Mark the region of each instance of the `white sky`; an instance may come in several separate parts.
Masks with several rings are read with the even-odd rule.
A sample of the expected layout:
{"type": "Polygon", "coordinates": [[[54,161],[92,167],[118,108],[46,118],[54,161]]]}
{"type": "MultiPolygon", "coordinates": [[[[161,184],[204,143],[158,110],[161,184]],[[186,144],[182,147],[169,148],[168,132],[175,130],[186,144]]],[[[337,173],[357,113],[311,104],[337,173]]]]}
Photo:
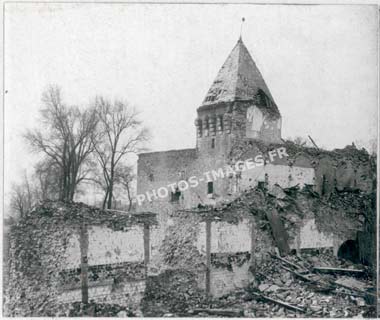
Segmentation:
{"type": "Polygon", "coordinates": [[[51,83],[59,84],[63,89],[64,99],[71,104],[84,104],[97,94],[124,98],[141,110],[144,121],[154,135],[150,145],[151,151],[194,147],[196,109],[201,103],[216,74],[239,38],[241,16],[246,18],[242,38],[258,65],[283,117],[283,138],[311,135],[318,145],[328,148],[343,147],[353,141],[368,142],[377,136],[377,30],[378,22],[376,6],[231,5],[135,4],[65,4],[7,3],[5,13],[5,88],[8,92],[5,96],[5,192],[9,191],[10,182],[18,180],[25,169],[32,171],[32,158],[21,137],[26,128],[35,126],[42,92],[51,83]]]}

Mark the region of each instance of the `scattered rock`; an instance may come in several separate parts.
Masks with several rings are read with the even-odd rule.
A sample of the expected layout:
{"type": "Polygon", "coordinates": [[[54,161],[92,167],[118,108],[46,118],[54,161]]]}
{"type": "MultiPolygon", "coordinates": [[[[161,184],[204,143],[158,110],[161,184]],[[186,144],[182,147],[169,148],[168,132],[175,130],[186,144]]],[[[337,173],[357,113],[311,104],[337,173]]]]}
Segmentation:
{"type": "Polygon", "coordinates": [[[360,307],[362,307],[366,305],[366,303],[364,299],[360,297],[359,296],[356,300],[356,304],[360,307]]]}
{"type": "Polygon", "coordinates": [[[276,285],[274,285],[270,286],[267,290],[269,292],[275,292],[280,289],[280,287],[276,285]]]}
{"type": "Polygon", "coordinates": [[[261,284],[260,284],[258,288],[259,290],[263,292],[269,288],[270,286],[269,284],[265,283],[261,284]]]}
{"type": "Polygon", "coordinates": [[[122,317],[123,318],[127,317],[127,312],[125,311],[120,311],[117,315],[117,317],[122,317]]]}

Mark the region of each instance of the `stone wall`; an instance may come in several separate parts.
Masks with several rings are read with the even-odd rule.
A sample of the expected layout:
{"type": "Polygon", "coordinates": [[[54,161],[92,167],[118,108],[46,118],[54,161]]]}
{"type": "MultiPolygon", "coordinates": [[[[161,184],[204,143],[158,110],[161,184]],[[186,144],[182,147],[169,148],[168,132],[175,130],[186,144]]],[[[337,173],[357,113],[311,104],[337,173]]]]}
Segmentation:
{"type": "MultiPolygon", "coordinates": [[[[211,227],[211,253],[227,253],[246,252],[250,252],[251,248],[251,227],[250,220],[244,218],[241,222],[234,224],[222,221],[218,222],[212,222],[211,227]]],[[[198,250],[202,253],[206,253],[206,223],[202,221],[199,225],[200,230],[197,241],[197,246],[198,250]]]]}
{"type": "Polygon", "coordinates": [[[222,221],[211,223],[211,252],[210,289],[211,294],[218,297],[227,294],[233,290],[247,286],[252,278],[252,274],[249,269],[252,263],[251,258],[252,250],[256,249],[257,244],[253,236],[252,228],[254,227],[252,219],[243,218],[239,223],[235,224],[222,221]],[[223,261],[229,262],[225,265],[223,261]]]}
{"type": "Polygon", "coordinates": [[[375,206],[373,199],[364,193],[346,192],[334,192],[327,201],[311,190],[294,188],[277,193],[255,188],[247,192],[240,193],[239,197],[230,203],[216,209],[200,207],[189,210],[175,210],[167,213],[165,223],[161,220],[147,232],[146,221],[137,223],[136,218],[123,215],[116,221],[110,213],[78,204],[68,204],[54,203],[37,209],[11,231],[9,290],[6,295],[6,304],[12,311],[6,314],[21,315],[51,314],[45,311],[53,306],[44,306],[42,311],[35,309],[36,302],[45,301],[65,303],[80,300],[80,260],[81,254],[79,232],[80,221],[93,221],[88,227],[89,300],[137,307],[142,297],[146,297],[146,266],[149,276],[156,277],[168,270],[184,270],[190,273],[199,288],[215,296],[220,296],[247,285],[255,271],[255,267],[265,260],[268,252],[273,252],[276,244],[266,212],[276,209],[288,234],[290,247],[297,249],[334,248],[335,254],[340,245],[347,240],[355,240],[359,232],[363,231],[364,221],[370,217],[375,206]]]}
{"type": "Polygon", "coordinates": [[[60,306],[66,302],[81,301],[81,271],[84,261],[88,261],[88,272],[88,299],[100,302],[137,306],[144,290],[146,260],[149,255],[149,241],[147,226],[152,226],[156,223],[153,215],[148,213],[131,215],[105,211],[79,203],[67,203],[47,201],[25,216],[11,228],[9,258],[9,286],[5,295],[5,314],[15,316],[54,316],[60,312],[60,306]]]}
{"type": "MultiPolygon", "coordinates": [[[[247,151],[237,153],[232,150],[229,156],[215,152],[211,149],[202,153],[194,149],[143,154],[139,156],[138,171],[137,193],[143,195],[144,199],[141,205],[137,205],[137,211],[151,211],[164,216],[175,210],[190,209],[202,205],[214,205],[219,202],[230,201],[238,197],[241,192],[257,186],[259,182],[266,182],[268,188],[272,188],[276,183],[285,188],[294,186],[315,185],[316,177],[315,170],[311,163],[305,163],[305,159],[297,160],[296,164],[288,162],[287,156],[281,158],[277,155],[272,162],[268,160],[268,150],[264,153],[257,147],[256,142],[248,145],[242,144],[247,151]],[[255,159],[257,155],[261,157],[263,165],[242,172],[240,176],[231,176],[226,173],[226,166],[234,167],[235,163],[240,160],[255,159]],[[180,195],[177,200],[172,201],[171,196],[172,188],[179,186],[180,195]],[[208,181],[213,182],[213,194],[208,194],[208,181]],[[163,186],[166,190],[167,196],[163,197],[158,196],[163,186]],[[223,170],[224,176],[217,176],[218,170],[223,170]],[[196,185],[192,183],[191,179],[197,180],[196,185]],[[188,187],[182,190],[181,186],[186,186],[187,182],[188,187]],[[181,180],[187,181],[181,184],[181,180]]],[[[241,148],[235,145],[241,152],[241,148]]]]}
{"type": "MultiPolygon", "coordinates": [[[[231,201],[238,197],[240,193],[257,186],[261,181],[270,189],[277,184],[283,188],[308,186],[321,195],[328,196],[336,190],[359,190],[369,193],[374,189],[376,178],[376,162],[363,150],[358,150],[353,147],[330,151],[302,147],[290,142],[266,144],[261,141],[244,138],[244,126],[239,129],[232,129],[230,134],[225,133],[198,137],[199,148],[140,154],[138,164],[138,194],[145,194],[143,204],[137,206],[137,211],[150,211],[159,214],[165,223],[165,216],[176,210],[196,208],[199,204],[213,206],[221,202],[231,201]],[[237,162],[249,159],[255,159],[259,156],[263,165],[243,171],[240,175],[229,176],[226,172],[226,166],[234,167],[237,162]],[[180,196],[173,202],[171,198],[172,189],[181,186],[177,183],[183,179],[188,186],[180,190],[180,196]],[[156,196],[161,187],[167,188],[167,197],[156,196]],[[224,178],[209,174],[224,169],[224,178]],[[209,194],[207,185],[210,180],[213,184],[213,193],[209,194]],[[197,180],[196,186],[190,182],[191,177],[197,180]],[[211,148],[211,139],[215,139],[215,148],[211,148]],[[282,154],[275,150],[283,150],[282,154]]],[[[231,126],[239,127],[239,122],[243,121],[244,115],[237,115],[243,111],[233,110],[237,114],[231,126]]]]}
{"type": "MultiPolygon", "coordinates": [[[[125,281],[116,287],[112,280],[111,282],[94,285],[89,287],[89,297],[91,301],[102,303],[117,304],[121,306],[129,307],[133,309],[138,308],[145,291],[145,285],[146,279],[134,280],[125,281]]],[[[81,301],[81,288],[79,287],[65,290],[59,295],[58,299],[60,303],[64,303],[81,301]]]]}
{"type": "Polygon", "coordinates": [[[229,293],[234,290],[248,286],[253,277],[252,273],[249,269],[251,263],[247,262],[241,266],[237,265],[232,265],[232,270],[228,270],[227,268],[211,268],[211,285],[210,292],[213,296],[218,297],[225,295],[229,293]]]}
{"type": "MultiPolygon", "coordinates": [[[[297,206],[290,202],[274,203],[267,208],[262,202],[255,207],[259,210],[271,210],[275,207],[281,211],[277,214],[285,221],[285,227],[289,234],[290,249],[333,248],[336,255],[341,244],[350,239],[355,240],[358,232],[362,230],[362,223],[357,220],[361,212],[360,205],[350,209],[350,203],[343,204],[328,200],[332,207],[323,202],[335,192],[353,192],[350,197],[355,198],[354,192],[371,193],[376,179],[375,166],[367,152],[352,147],[331,151],[320,150],[298,146],[292,143],[269,144],[242,138],[247,127],[242,126],[240,131],[236,130],[239,120],[244,121],[244,114],[239,114],[239,110],[234,110],[236,116],[231,123],[231,133],[227,136],[218,134],[198,137],[198,146],[202,150],[184,151],[183,155],[177,156],[159,155],[157,171],[164,173],[154,182],[146,180],[145,163],[141,167],[142,175],[138,177],[139,192],[143,192],[146,188],[158,188],[181,179],[188,180],[192,176],[204,179],[194,188],[190,188],[182,192],[179,201],[173,203],[167,198],[144,203],[140,210],[148,210],[159,214],[160,234],[156,235],[155,241],[156,255],[160,254],[160,244],[168,233],[168,226],[177,226],[172,217],[174,212],[184,210],[195,210],[199,207],[212,207],[217,208],[240,198],[242,194],[258,187],[260,183],[275,197],[280,196],[272,192],[275,188],[296,188],[310,191],[312,196],[296,200],[297,206]],[[227,166],[233,166],[240,160],[253,159],[258,155],[262,155],[263,165],[244,171],[238,176],[218,178],[213,180],[213,193],[208,195],[206,173],[227,166]],[[278,153],[271,159],[271,150],[285,149],[286,156],[280,157],[278,153]],[[215,148],[210,148],[212,138],[215,138],[215,148]],[[316,197],[313,192],[317,193],[323,200],[316,197]]],[[[244,225],[230,226],[212,222],[210,254],[225,253],[231,257],[237,254],[237,249],[240,245],[242,253],[254,251],[254,257],[249,264],[259,264],[266,252],[272,250],[274,246],[273,239],[263,221],[258,221],[254,228],[255,236],[259,238],[260,245],[254,247],[251,251],[246,248],[251,242],[245,239],[246,232],[242,229],[244,225]],[[244,241],[236,241],[231,230],[238,227],[236,234],[244,241]],[[223,237],[228,237],[229,242],[226,249],[222,249],[223,237]]],[[[210,291],[220,295],[236,285],[235,274],[239,279],[243,273],[248,280],[249,275],[242,271],[249,267],[243,265],[231,270],[232,266],[223,262],[216,268],[210,267],[210,279],[230,279],[216,289],[211,281],[210,291]]],[[[206,252],[205,242],[206,234],[204,222],[197,221],[199,238],[196,242],[197,252],[204,256],[206,252]]],[[[158,155],[154,153],[140,156],[139,164],[148,161],[155,163],[155,159],[158,155]]],[[[214,261],[229,259],[221,256],[214,256],[214,261]]]]}
{"type": "Polygon", "coordinates": [[[253,105],[247,108],[246,115],[246,138],[258,139],[269,142],[281,142],[281,117],[272,117],[261,108],[255,105],[253,105]]]}
{"type": "Polygon", "coordinates": [[[239,182],[239,189],[243,191],[257,186],[260,181],[266,183],[267,188],[272,189],[276,184],[283,188],[289,188],[297,185],[302,188],[306,185],[315,185],[315,172],[314,168],[309,168],[285,165],[275,165],[271,163],[248,170],[242,172],[239,182]]]}
{"type": "MultiPolygon", "coordinates": [[[[88,265],[95,265],[112,264],[122,262],[133,262],[144,261],[144,246],[143,231],[144,227],[140,225],[136,225],[122,231],[114,231],[110,228],[98,226],[90,226],[88,229],[89,240],[88,257],[88,265]]],[[[80,251],[79,234],[72,234],[68,241],[68,245],[66,251],[66,259],[65,268],[78,268],[80,265],[80,251]]]]}
{"type": "Polygon", "coordinates": [[[299,229],[298,235],[294,241],[290,244],[290,248],[298,250],[303,249],[328,248],[333,248],[335,243],[334,238],[335,240],[333,233],[328,233],[318,230],[315,219],[311,218],[309,219],[304,219],[299,229]]]}
{"type": "Polygon", "coordinates": [[[364,149],[360,150],[352,146],[347,146],[342,149],[337,149],[330,151],[313,148],[299,146],[289,141],[279,144],[265,144],[259,141],[245,141],[244,140],[235,143],[231,151],[230,159],[232,164],[239,160],[244,160],[250,158],[254,158],[260,154],[264,156],[265,167],[271,168],[271,172],[268,172],[268,179],[283,186],[287,184],[291,185],[296,183],[313,185],[314,190],[321,195],[329,195],[336,189],[340,191],[347,190],[359,190],[369,194],[374,190],[376,183],[376,159],[368,154],[364,149]],[[286,156],[281,157],[277,156],[271,157],[270,150],[279,150],[280,148],[286,151],[286,156]],[[291,178],[289,182],[286,177],[287,173],[291,178]]]}
{"type": "MultiPolygon", "coordinates": [[[[145,278],[143,269],[139,266],[143,266],[145,259],[149,259],[146,255],[145,246],[148,246],[148,252],[151,253],[150,236],[149,236],[148,243],[144,243],[144,225],[134,225],[119,231],[100,226],[89,226],[88,231],[88,252],[89,278],[93,278],[98,280],[90,280],[88,286],[88,292],[89,300],[101,303],[111,303],[133,308],[138,308],[145,291],[145,278]]],[[[80,241],[78,234],[72,234],[68,241],[68,245],[65,253],[66,261],[63,271],[68,275],[64,281],[63,289],[58,298],[61,303],[81,301],[81,293],[80,282],[71,281],[77,274],[77,281],[79,281],[78,272],[81,260],[80,241]]],[[[156,228],[150,227],[154,239],[157,232],[156,228]]]]}
{"type": "Polygon", "coordinates": [[[169,225],[166,229],[165,236],[155,255],[153,255],[150,267],[154,269],[151,275],[158,275],[166,269],[185,270],[192,272],[198,283],[198,287],[204,290],[209,290],[210,294],[216,296],[221,296],[237,288],[241,288],[247,285],[252,276],[249,269],[253,262],[261,259],[263,254],[272,248],[269,236],[263,241],[263,235],[258,232],[254,217],[246,212],[242,211],[233,215],[228,214],[220,216],[207,213],[185,212],[176,212],[168,219],[169,225]],[[210,229],[206,226],[210,222],[210,229]]]}

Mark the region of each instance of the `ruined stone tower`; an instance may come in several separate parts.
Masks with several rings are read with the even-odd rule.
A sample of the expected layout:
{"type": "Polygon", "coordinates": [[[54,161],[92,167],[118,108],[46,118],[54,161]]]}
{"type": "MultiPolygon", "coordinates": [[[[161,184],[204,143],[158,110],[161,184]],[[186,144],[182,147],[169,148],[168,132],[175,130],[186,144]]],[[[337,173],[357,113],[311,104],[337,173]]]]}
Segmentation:
{"type": "Polygon", "coordinates": [[[261,74],[241,38],[240,37],[237,43],[219,71],[201,106],[197,110],[197,118],[195,122],[197,133],[197,148],[200,152],[213,153],[227,153],[235,140],[254,139],[269,143],[274,142],[281,142],[281,116],[272,96],[261,74]]]}

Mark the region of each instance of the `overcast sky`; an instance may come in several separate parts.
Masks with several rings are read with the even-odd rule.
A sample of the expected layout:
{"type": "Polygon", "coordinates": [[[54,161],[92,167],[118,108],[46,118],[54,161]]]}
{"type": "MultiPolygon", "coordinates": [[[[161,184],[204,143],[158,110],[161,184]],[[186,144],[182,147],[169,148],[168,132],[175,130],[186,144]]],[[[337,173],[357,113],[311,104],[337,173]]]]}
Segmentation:
{"type": "Polygon", "coordinates": [[[153,151],[194,147],[196,112],[218,71],[239,38],[241,17],[245,17],[246,21],[243,30],[243,40],[260,70],[282,114],[282,137],[311,136],[319,145],[329,149],[343,147],[353,141],[369,142],[377,136],[377,6],[219,5],[84,4],[65,4],[7,3],[5,14],[5,134],[5,192],[9,191],[10,182],[18,180],[25,169],[32,171],[32,158],[21,137],[26,128],[36,126],[42,91],[50,84],[55,83],[62,87],[65,100],[70,104],[85,104],[97,94],[126,99],[142,112],[142,118],[154,136],[149,147],[153,151]]]}

